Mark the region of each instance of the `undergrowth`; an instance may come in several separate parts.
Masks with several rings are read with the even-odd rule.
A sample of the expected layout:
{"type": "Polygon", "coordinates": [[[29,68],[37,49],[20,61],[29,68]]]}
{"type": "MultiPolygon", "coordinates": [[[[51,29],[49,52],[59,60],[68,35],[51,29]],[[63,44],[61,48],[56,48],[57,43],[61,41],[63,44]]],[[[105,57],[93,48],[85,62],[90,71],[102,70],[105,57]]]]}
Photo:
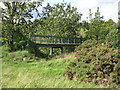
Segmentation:
{"type": "Polygon", "coordinates": [[[77,48],[76,49],[76,57],[77,59],[71,61],[66,69],[65,75],[69,80],[82,81],[92,83],[94,83],[101,86],[106,86],[111,87],[120,88],[120,59],[119,50],[117,49],[112,48],[110,43],[103,44],[97,41],[93,40],[90,40],[86,41],[81,45],[77,48]]]}
{"type": "Polygon", "coordinates": [[[63,74],[65,71],[65,69],[68,65],[71,59],[73,60],[76,58],[72,56],[62,55],[60,55],[60,56],[47,61],[43,59],[38,60],[34,60],[36,59],[30,55],[27,51],[22,51],[24,52],[16,51],[18,52],[7,53],[10,55],[6,55],[2,61],[3,61],[2,66],[2,87],[5,88],[93,88],[93,87],[95,88],[99,87],[98,88],[100,87],[96,85],[95,84],[91,84],[83,82],[77,82],[69,80],[66,80],[63,74]],[[22,56],[21,55],[23,52],[25,57],[26,55],[26,59],[24,60],[22,60],[22,56]],[[13,55],[15,57],[12,59],[13,55]],[[29,56],[29,60],[27,59],[29,56]],[[7,59],[10,58],[10,60],[7,59]],[[21,58],[18,58],[19,57],[21,58]],[[5,59],[7,60],[4,60],[5,59]],[[33,60],[35,61],[32,61],[33,60]]]}
{"type": "Polygon", "coordinates": [[[116,49],[111,48],[107,45],[101,44],[95,41],[87,41],[80,46],[76,49],[76,53],[72,53],[60,55],[55,57],[50,60],[48,60],[41,58],[36,57],[32,54],[25,50],[21,51],[12,52],[8,52],[7,47],[2,46],[0,49],[2,49],[2,53],[0,55],[0,60],[2,60],[2,69],[3,67],[2,74],[3,78],[2,79],[2,87],[5,88],[97,88],[104,87],[102,88],[110,87],[110,85],[113,87],[118,87],[119,83],[119,60],[118,62],[119,55],[117,54],[118,50],[116,49]],[[88,42],[92,42],[90,43],[88,45],[88,42]]]}

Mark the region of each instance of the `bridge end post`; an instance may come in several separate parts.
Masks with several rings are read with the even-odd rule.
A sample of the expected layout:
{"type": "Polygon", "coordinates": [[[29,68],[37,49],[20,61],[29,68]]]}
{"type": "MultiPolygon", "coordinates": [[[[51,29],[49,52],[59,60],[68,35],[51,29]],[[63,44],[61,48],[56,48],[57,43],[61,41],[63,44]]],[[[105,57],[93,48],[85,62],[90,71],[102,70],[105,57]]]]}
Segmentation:
{"type": "Polygon", "coordinates": [[[53,47],[50,47],[50,51],[49,55],[52,55],[53,53],[53,47]]]}

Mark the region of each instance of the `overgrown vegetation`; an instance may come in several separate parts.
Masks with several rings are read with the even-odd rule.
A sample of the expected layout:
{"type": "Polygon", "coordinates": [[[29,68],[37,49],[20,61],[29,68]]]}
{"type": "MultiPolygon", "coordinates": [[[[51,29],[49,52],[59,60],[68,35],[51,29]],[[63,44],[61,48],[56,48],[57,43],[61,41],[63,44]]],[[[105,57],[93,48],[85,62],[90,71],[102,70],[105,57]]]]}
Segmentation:
{"type": "Polygon", "coordinates": [[[65,76],[69,79],[71,80],[82,81],[95,83],[99,85],[108,86],[115,84],[116,86],[114,87],[120,88],[120,60],[119,49],[115,49],[111,47],[111,42],[109,42],[105,44],[99,42],[95,40],[88,40],[83,43],[77,48],[76,49],[76,55],[77,59],[70,62],[66,70],[65,76]]]}
{"type": "MultiPolygon", "coordinates": [[[[42,2],[32,2],[30,0],[23,2],[2,2],[6,7],[1,9],[2,21],[0,23],[0,27],[2,27],[2,33],[0,33],[0,41],[2,52],[0,56],[0,60],[2,60],[3,64],[3,87],[18,87],[16,88],[22,87],[26,88],[30,87],[34,88],[41,87],[81,87],[111,87],[120,88],[120,57],[119,53],[120,43],[119,37],[120,21],[116,23],[111,18],[107,21],[104,20],[104,16],[101,15],[99,6],[94,14],[93,14],[89,8],[89,15],[88,17],[89,21],[81,21],[82,15],[80,12],[77,12],[77,8],[74,7],[70,4],[63,3],[59,4],[55,4],[52,6],[49,4],[43,8],[41,13],[38,9],[42,6],[42,2]],[[49,56],[49,47],[42,48],[37,46],[37,45],[34,41],[30,36],[35,34],[36,35],[47,35],[52,36],[67,37],[80,38],[82,43],[79,47],[72,47],[68,48],[64,47],[64,51],[68,53],[69,52],[74,52],[67,55],[60,55],[57,59],[54,57],[60,54],[60,49],[54,49],[54,56],[49,56]],[[37,15],[35,19],[33,13],[37,15]],[[34,19],[36,20],[31,20],[34,19]],[[74,55],[75,52],[75,57],[74,55]]],[[[42,37],[41,40],[42,42],[42,37]]]]}
{"type": "Polygon", "coordinates": [[[67,79],[63,76],[63,74],[65,71],[66,66],[68,65],[71,59],[75,59],[74,54],[74,53],[67,55],[62,55],[60,56],[47,61],[43,59],[37,58],[29,54],[28,51],[22,51],[24,52],[18,51],[13,53],[9,53],[8,55],[7,51],[4,51],[2,54],[3,57],[0,60],[2,59],[2,88],[75,88],[73,87],[80,88],[96,88],[100,87],[94,84],[91,84],[83,82],[77,82],[69,80],[65,80],[67,79]],[[22,57],[22,53],[25,57],[23,59],[22,57]]]}
{"type": "MultiPolygon", "coordinates": [[[[49,4],[43,8],[42,12],[39,12],[38,7],[41,7],[42,2],[4,2],[4,4],[6,8],[2,8],[1,12],[2,18],[2,39],[5,45],[6,44],[7,44],[9,48],[9,51],[14,51],[22,49],[23,46],[26,49],[29,40],[29,44],[32,44],[32,46],[29,46],[30,49],[31,47],[33,51],[35,54],[39,54],[35,52],[34,51],[40,52],[39,49],[38,49],[33,41],[30,41],[29,36],[34,34],[58,36],[71,37],[76,37],[81,38],[82,41],[93,39],[98,40],[105,43],[107,41],[113,42],[114,47],[119,47],[119,42],[118,38],[119,36],[117,28],[117,23],[116,23],[111,19],[107,20],[109,21],[104,21],[103,18],[105,17],[101,16],[101,14],[99,8],[97,8],[97,10],[93,15],[90,8],[89,12],[89,16],[88,16],[90,20],[89,22],[85,21],[81,21],[82,15],[81,13],[77,12],[77,8],[73,7],[69,4],[64,3],[58,4],[56,4],[52,6],[49,4]],[[36,18],[34,21],[30,20],[34,18],[34,15],[32,14],[33,10],[39,18],[36,18]],[[33,44],[36,46],[33,47],[33,44]],[[37,48],[35,50],[34,47],[35,47],[37,48]]],[[[66,48],[67,51],[72,50],[67,48],[66,48]]]]}

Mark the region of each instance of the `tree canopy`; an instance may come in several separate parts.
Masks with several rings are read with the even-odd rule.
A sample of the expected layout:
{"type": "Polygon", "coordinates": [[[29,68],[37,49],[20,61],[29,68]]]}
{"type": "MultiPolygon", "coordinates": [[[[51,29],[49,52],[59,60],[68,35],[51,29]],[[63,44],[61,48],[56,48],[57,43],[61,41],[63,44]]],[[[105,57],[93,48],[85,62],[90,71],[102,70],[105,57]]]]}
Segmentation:
{"type": "Polygon", "coordinates": [[[75,37],[76,33],[76,29],[78,28],[79,22],[81,19],[82,14],[78,13],[76,8],[73,7],[69,4],[67,5],[64,3],[61,4],[55,4],[54,6],[50,6],[50,4],[49,4],[45,7],[44,7],[42,15],[43,15],[41,19],[38,19],[42,22],[40,23],[42,24],[38,25],[38,32],[37,32],[38,34],[47,35],[57,36],[72,37],[70,36],[75,37]]]}
{"type": "Polygon", "coordinates": [[[23,35],[27,35],[34,32],[32,28],[31,27],[31,23],[30,19],[34,18],[32,14],[32,11],[36,10],[34,11],[38,12],[37,7],[39,7],[41,4],[41,2],[3,2],[6,8],[2,8],[1,12],[2,18],[2,34],[4,42],[5,43],[10,47],[10,50],[13,50],[21,44],[21,41],[25,39],[25,36],[23,35]]]}
{"type": "MultiPolygon", "coordinates": [[[[118,40],[116,39],[118,38],[112,36],[111,34],[114,33],[116,36],[116,23],[111,19],[107,20],[109,21],[104,21],[103,17],[100,12],[99,7],[97,9],[94,15],[95,15],[94,18],[91,9],[89,9],[89,16],[90,22],[86,21],[81,21],[82,15],[82,14],[77,11],[77,8],[71,6],[71,4],[62,3],[60,4],[54,4],[52,7],[48,2],[47,6],[43,7],[42,12],[39,12],[38,7],[39,7],[43,4],[40,2],[36,2],[26,1],[24,2],[4,2],[4,4],[6,8],[2,8],[1,12],[2,18],[2,34],[4,43],[6,43],[10,48],[10,50],[15,50],[20,48],[23,43],[25,43],[27,39],[26,35],[38,34],[43,35],[59,36],[68,37],[81,37],[83,41],[84,40],[93,39],[98,40],[103,42],[110,41],[111,41],[110,37],[111,38],[116,38],[112,40],[118,40]],[[39,18],[36,18],[35,21],[31,21],[31,19],[35,18],[33,14],[33,12],[35,12],[39,18]]],[[[119,24],[118,27],[119,29],[119,24]]]]}

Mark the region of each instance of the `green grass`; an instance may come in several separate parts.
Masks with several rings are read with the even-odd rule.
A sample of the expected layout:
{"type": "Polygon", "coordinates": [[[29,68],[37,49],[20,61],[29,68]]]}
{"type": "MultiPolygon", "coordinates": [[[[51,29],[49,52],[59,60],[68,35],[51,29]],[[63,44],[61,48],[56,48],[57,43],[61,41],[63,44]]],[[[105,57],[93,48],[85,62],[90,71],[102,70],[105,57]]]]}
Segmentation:
{"type": "Polygon", "coordinates": [[[28,63],[27,61],[3,61],[2,66],[2,76],[3,74],[2,83],[2,87],[5,88],[100,88],[97,85],[83,82],[77,82],[72,80],[68,80],[64,77],[63,73],[64,74],[66,66],[69,64],[70,60],[72,60],[76,58],[72,56],[67,56],[60,58],[60,57],[57,59],[55,58],[51,60],[46,61],[44,60],[37,61],[28,63]]]}

